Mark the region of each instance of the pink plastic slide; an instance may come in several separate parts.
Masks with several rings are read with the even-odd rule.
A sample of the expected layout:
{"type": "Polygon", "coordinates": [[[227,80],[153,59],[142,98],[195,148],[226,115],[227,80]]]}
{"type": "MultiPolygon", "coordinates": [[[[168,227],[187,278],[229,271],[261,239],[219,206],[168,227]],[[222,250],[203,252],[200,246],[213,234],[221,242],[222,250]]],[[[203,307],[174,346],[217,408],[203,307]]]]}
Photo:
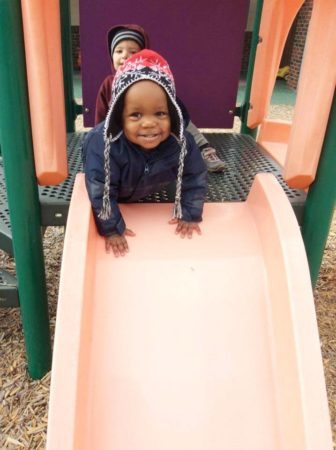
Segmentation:
{"type": "Polygon", "coordinates": [[[97,234],[85,188],[83,175],[78,175],[70,208],[64,248],[53,362],[47,446],[48,450],[316,450],[331,450],[332,446],[327,402],[316,319],[307,263],[299,229],[290,205],[280,186],[271,174],[259,174],[245,203],[206,204],[202,226],[203,235],[183,240],[174,234],[174,227],[168,224],[172,207],[168,204],[128,204],[121,207],[128,226],[138,234],[129,240],[130,253],[121,259],[105,252],[103,239],[97,234]]]}

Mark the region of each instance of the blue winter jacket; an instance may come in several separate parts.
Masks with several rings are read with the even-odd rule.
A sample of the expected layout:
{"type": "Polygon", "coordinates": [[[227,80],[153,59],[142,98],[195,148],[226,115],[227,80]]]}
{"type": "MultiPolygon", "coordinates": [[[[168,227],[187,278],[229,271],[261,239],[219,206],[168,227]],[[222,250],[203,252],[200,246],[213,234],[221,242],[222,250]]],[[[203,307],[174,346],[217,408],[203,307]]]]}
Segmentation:
{"type": "MultiPolygon", "coordinates": [[[[171,135],[156,148],[150,151],[143,151],[136,145],[127,140],[123,135],[110,145],[110,169],[111,173],[110,198],[112,213],[108,220],[102,220],[98,216],[101,209],[104,187],[104,155],[103,122],[89,132],[83,144],[83,156],[86,185],[99,235],[108,236],[115,233],[122,235],[126,227],[117,202],[134,202],[160,190],[177,179],[177,173],[180,151],[180,147],[175,137],[171,135]]],[[[207,170],[199,149],[191,135],[186,131],[187,147],[187,153],[184,165],[181,201],[183,220],[197,222],[201,221],[207,186],[207,170]]]]}

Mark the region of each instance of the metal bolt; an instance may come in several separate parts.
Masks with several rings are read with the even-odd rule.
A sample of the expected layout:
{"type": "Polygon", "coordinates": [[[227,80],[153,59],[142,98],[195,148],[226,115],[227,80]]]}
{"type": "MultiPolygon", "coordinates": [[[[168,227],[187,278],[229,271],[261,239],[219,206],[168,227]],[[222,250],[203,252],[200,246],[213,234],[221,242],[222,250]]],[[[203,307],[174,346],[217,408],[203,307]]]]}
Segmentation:
{"type": "Polygon", "coordinates": [[[84,110],[85,113],[87,113],[91,110],[87,107],[85,107],[84,110]]]}
{"type": "Polygon", "coordinates": [[[235,112],[231,109],[227,112],[231,115],[235,114],[233,113],[235,112]]]}

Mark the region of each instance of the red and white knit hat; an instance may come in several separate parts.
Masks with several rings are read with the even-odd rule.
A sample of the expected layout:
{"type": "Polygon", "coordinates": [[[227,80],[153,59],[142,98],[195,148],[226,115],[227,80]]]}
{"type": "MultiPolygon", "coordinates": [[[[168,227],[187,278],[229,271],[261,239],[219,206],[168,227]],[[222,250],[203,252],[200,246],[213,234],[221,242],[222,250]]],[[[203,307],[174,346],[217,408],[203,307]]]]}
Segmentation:
{"type": "Polygon", "coordinates": [[[125,93],[128,88],[135,83],[144,80],[149,80],[155,82],[163,88],[167,95],[169,101],[176,116],[173,122],[177,124],[171,132],[175,136],[181,147],[176,187],[176,191],[174,213],[174,217],[178,218],[182,218],[181,201],[181,194],[182,178],[185,156],[187,151],[184,133],[184,125],[182,113],[176,101],[176,95],[174,79],[168,64],[166,60],[160,55],[152,50],[144,49],[130,57],[117,71],[112,86],[112,98],[111,102],[104,126],[104,140],[105,144],[104,155],[104,162],[105,180],[102,209],[99,215],[100,219],[107,220],[111,214],[111,209],[109,197],[110,175],[110,165],[109,152],[111,143],[118,139],[123,132],[117,116],[120,112],[118,109],[125,93]]]}

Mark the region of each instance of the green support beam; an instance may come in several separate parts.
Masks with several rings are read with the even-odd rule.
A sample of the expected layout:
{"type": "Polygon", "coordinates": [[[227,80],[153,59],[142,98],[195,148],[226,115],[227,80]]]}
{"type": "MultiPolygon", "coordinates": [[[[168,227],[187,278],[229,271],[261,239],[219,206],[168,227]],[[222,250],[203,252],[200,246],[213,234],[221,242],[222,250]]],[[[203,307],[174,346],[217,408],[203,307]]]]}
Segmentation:
{"type": "Polygon", "coordinates": [[[29,373],[34,380],[40,378],[51,369],[51,350],[46,286],[40,220],[40,210],[35,172],[28,101],[26,73],[23,39],[21,7],[20,0],[0,0],[0,123],[0,138],[4,167],[12,233],[22,321],[27,355],[29,373]]]}
{"type": "Polygon", "coordinates": [[[247,74],[246,81],[246,85],[243,104],[241,105],[240,112],[241,126],[240,133],[247,134],[255,138],[257,133],[257,128],[252,129],[247,126],[247,119],[248,113],[250,106],[250,99],[253,76],[257,48],[259,41],[259,32],[262,13],[263,5],[263,0],[258,0],[257,3],[255,16],[252,36],[250,53],[249,58],[247,74]]]}
{"type": "Polygon", "coordinates": [[[335,207],[336,195],[336,93],[335,93],[327,127],[318,168],[315,181],[310,188],[308,193],[304,211],[302,233],[306,249],[311,275],[312,285],[315,286],[323,256],[324,251],[335,207]]]}

